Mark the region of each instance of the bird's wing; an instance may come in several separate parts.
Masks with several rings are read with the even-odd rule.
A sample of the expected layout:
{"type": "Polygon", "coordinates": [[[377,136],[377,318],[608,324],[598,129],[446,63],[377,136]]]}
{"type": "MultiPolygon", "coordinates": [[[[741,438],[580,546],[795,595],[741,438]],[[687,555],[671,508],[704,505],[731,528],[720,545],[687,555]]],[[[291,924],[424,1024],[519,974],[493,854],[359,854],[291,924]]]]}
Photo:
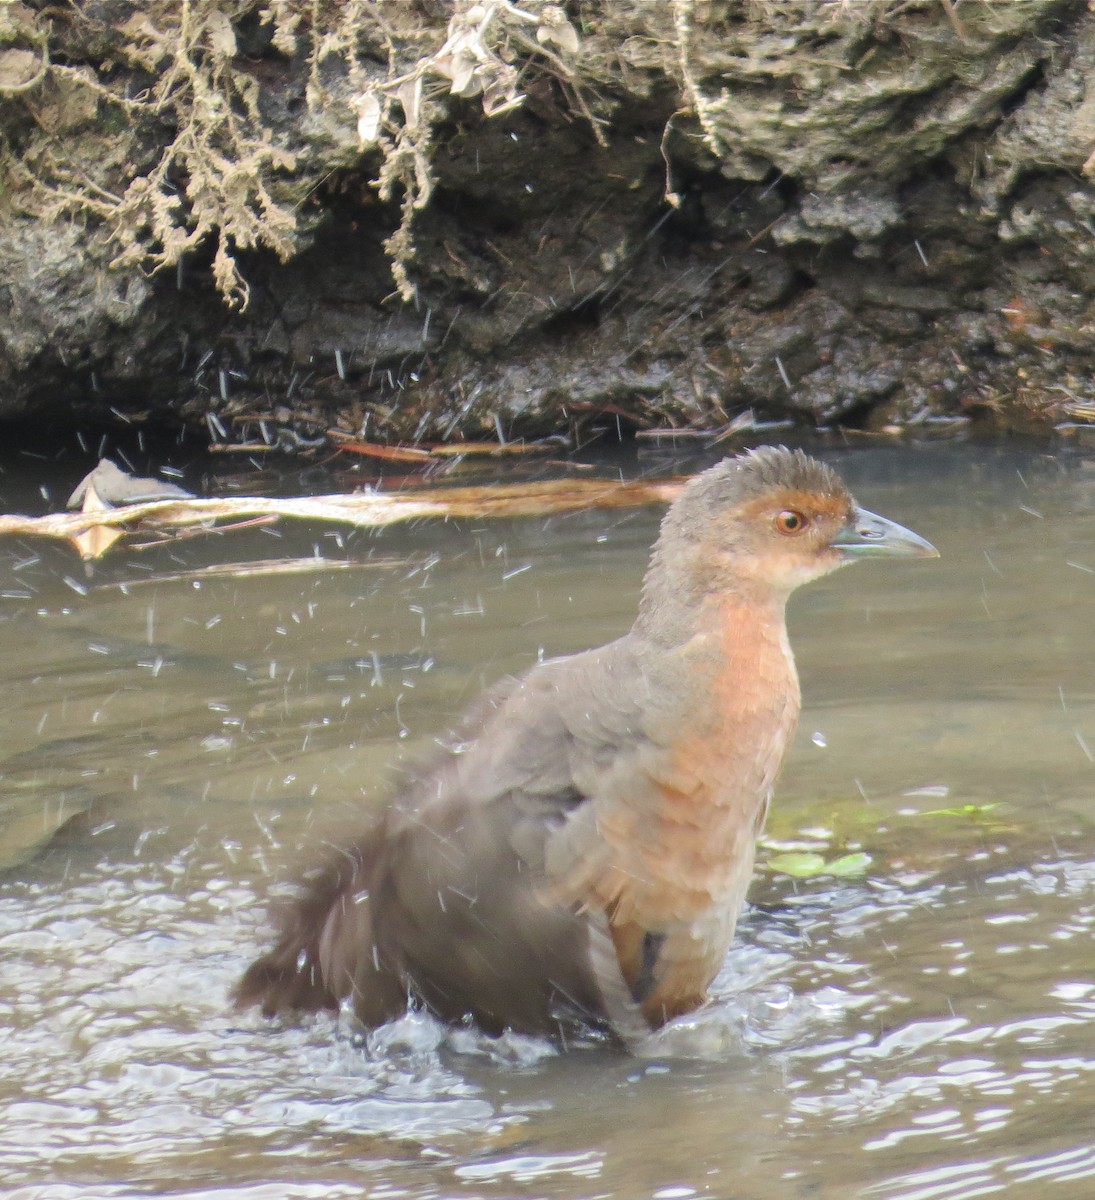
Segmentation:
{"type": "Polygon", "coordinates": [[[666,788],[687,791],[696,781],[674,760],[670,744],[680,725],[675,711],[681,687],[673,677],[673,661],[626,637],[608,646],[534,669],[501,697],[458,766],[459,793],[489,821],[494,839],[503,831],[510,847],[531,874],[517,880],[523,896],[535,895],[539,910],[523,914],[531,930],[560,912],[578,914],[588,937],[581,953],[614,1028],[626,1038],[646,1022],[636,1007],[647,995],[662,1015],[674,1004],[662,977],[667,973],[681,988],[674,1006],[683,1011],[701,1000],[704,986],[694,986],[693,977],[709,978],[712,955],[721,960],[725,929],[711,939],[689,936],[680,922],[666,930],[666,895],[656,893],[642,856],[658,853],[651,845],[666,788]],[[693,968],[680,960],[699,951],[704,963],[693,968]]]}
{"type": "MultiPolygon", "coordinates": [[[[644,704],[636,688],[628,645],[616,643],[592,652],[543,664],[490,694],[455,735],[448,754],[430,764],[397,801],[373,883],[371,901],[382,959],[395,961],[433,1008],[447,1016],[473,1010],[484,1025],[550,1029],[547,1013],[554,1006],[605,1018],[625,1037],[629,1026],[644,1024],[618,966],[604,910],[586,909],[584,897],[558,894],[553,844],[562,829],[583,826],[607,775],[627,775],[622,765],[646,742],[640,726],[644,704]]],[[[582,846],[583,874],[600,858],[601,839],[594,819],[582,846]]]]}
{"type": "Polygon", "coordinates": [[[235,993],[240,1007],[257,1004],[266,1012],[332,1007],[348,997],[365,1023],[379,1023],[401,1010],[410,989],[443,1016],[456,1018],[473,1011],[484,1026],[552,1031],[554,1009],[569,1008],[580,1017],[607,1015],[618,1027],[626,1022],[626,990],[618,976],[599,989],[593,974],[611,975],[608,937],[595,937],[572,905],[549,902],[544,891],[545,845],[553,829],[589,800],[576,782],[590,753],[579,750],[571,726],[585,730],[585,720],[566,719],[558,703],[567,671],[561,662],[545,664],[520,678],[503,681],[485,694],[447,743],[419,766],[391,805],[353,845],[333,850],[277,915],[279,934],[273,949],[251,966],[235,993]]]}
{"type": "Polygon", "coordinates": [[[651,994],[667,1012],[664,967],[680,956],[654,912],[630,886],[639,867],[621,854],[621,847],[645,844],[658,790],[670,773],[659,730],[676,728],[666,704],[673,680],[657,678],[649,655],[625,639],[592,652],[544,664],[488,693],[444,752],[422,767],[374,828],[347,854],[336,854],[285,916],[276,949],[252,968],[237,994],[241,1003],[260,1003],[268,1011],[335,1004],[349,995],[366,1023],[377,1023],[398,1011],[410,989],[442,1016],[455,1019],[471,1011],[485,1027],[551,1032],[560,1010],[606,1020],[627,1041],[647,1023],[638,1006],[651,994]]]}
{"type": "MultiPolygon", "coordinates": [[[[544,900],[585,914],[589,930],[589,961],[614,1026],[626,1035],[628,1003],[619,1003],[621,977],[626,983],[625,997],[641,1006],[651,1025],[698,1006],[725,955],[752,868],[754,830],[735,808],[713,812],[705,800],[701,760],[711,752],[701,741],[694,755],[688,752],[695,699],[688,664],[678,652],[657,650],[630,637],[527,678],[527,717],[507,723],[511,747],[501,772],[495,759],[491,778],[511,796],[513,844],[541,873],[544,900]],[[715,842],[709,836],[709,822],[725,820],[728,831],[715,842]],[[606,930],[611,942],[597,939],[606,930]]],[[[518,693],[510,693],[508,716],[515,717],[514,702],[524,703],[518,693]]]]}
{"type": "MultiPolygon", "coordinates": [[[[572,821],[579,826],[591,818],[580,814],[618,794],[634,802],[638,793],[649,789],[649,771],[663,755],[650,731],[650,715],[656,707],[648,693],[648,683],[631,640],[626,637],[599,649],[542,664],[510,684],[480,711],[478,725],[466,731],[465,752],[454,755],[450,777],[451,789],[469,809],[501,805],[508,810],[510,844],[531,867],[557,875],[560,863],[547,868],[545,857],[556,833],[572,821]]],[[[595,820],[585,844],[590,851],[599,839],[595,820]]]]}

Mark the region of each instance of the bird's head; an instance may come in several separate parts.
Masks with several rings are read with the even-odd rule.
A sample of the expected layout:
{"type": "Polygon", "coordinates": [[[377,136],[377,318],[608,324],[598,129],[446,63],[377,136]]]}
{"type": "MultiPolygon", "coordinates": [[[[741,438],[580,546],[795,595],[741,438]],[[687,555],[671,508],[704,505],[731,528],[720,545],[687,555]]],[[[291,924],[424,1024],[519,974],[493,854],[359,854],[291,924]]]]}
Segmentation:
{"type": "Polygon", "coordinates": [[[734,592],[785,598],[792,590],[843,565],[868,557],[935,557],[938,553],[930,543],[902,526],[859,507],[837,474],[830,467],[800,452],[780,447],[764,447],[719,463],[691,480],[665,516],[650,575],[675,575],[674,585],[695,593],[734,592]]]}

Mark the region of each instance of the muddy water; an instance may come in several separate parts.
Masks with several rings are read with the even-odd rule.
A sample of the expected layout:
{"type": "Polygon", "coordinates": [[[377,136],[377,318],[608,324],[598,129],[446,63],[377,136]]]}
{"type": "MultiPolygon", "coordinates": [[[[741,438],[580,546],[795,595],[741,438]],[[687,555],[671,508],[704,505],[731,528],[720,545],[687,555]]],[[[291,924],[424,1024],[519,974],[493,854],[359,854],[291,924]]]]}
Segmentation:
{"type": "MultiPolygon", "coordinates": [[[[0,801],[7,868],[0,880],[0,1187],[20,1198],[528,1197],[953,1199],[985,1195],[1088,1197],[1095,1188],[1095,971],[1091,932],[1095,916],[1095,459],[1020,449],[947,446],[828,452],[868,506],[908,523],[940,546],[939,562],[858,565],[798,595],[790,617],[806,697],[799,738],[781,784],[765,856],[780,863],[869,861],[862,875],[758,873],[751,909],[707,1011],[664,1032],[636,1059],[588,1046],[562,1055],[534,1040],[488,1040],[409,1017],[366,1040],[326,1018],[284,1028],[228,1013],[224,995],[262,939],[262,907],[309,844],[381,800],[403,761],[488,681],[546,656],[604,641],[627,627],[657,514],[643,511],[496,524],[426,525],[345,540],[322,528],[251,532],[122,557],[89,579],[66,549],[31,543],[0,545],[0,801]],[[315,549],[350,566],[252,578],[187,575],[211,560],[310,557],[315,549]]],[[[28,508],[49,469],[24,460],[0,475],[4,508],[28,508]]]]}

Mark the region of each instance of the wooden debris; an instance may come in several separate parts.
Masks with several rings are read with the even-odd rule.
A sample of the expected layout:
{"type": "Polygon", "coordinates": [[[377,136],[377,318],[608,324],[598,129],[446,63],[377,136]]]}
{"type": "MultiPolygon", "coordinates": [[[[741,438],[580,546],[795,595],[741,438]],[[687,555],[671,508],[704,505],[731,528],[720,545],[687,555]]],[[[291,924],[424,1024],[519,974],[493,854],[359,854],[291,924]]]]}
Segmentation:
{"type": "Polygon", "coordinates": [[[395,446],[363,440],[336,429],[328,429],[327,436],[336,443],[337,450],[390,461],[420,462],[434,458],[448,458],[462,456],[494,457],[546,453],[567,444],[566,440],[558,437],[531,442],[522,441],[502,442],[457,442],[407,446],[395,446]]]}
{"type": "Polygon", "coordinates": [[[311,497],[255,497],[183,498],[142,502],[113,507],[85,499],[84,511],[55,513],[40,516],[0,515],[0,536],[37,536],[72,541],[85,560],[100,558],[121,537],[224,531],[223,522],[238,522],[258,518],[281,518],[322,521],[355,526],[377,527],[420,518],[500,518],[534,516],[596,508],[613,508],[671,502],[685,482],[679,479],[624,483],[608,480],[574,479],[468,487],[425,489],[392,494],[369,492],[311,497]]]}
{"type": "Polygon", "coordinates": [[[336,450],[389,461],[422,463],[432,457],[428,451],[415,447],[403,447],[371,442],[343,434],[336,430],[328,430],[328,436],[336,441],[336,450]]]}
{"type": "Polygon", "coordinates": [[[424,447],[432,457],[456,457],[460,456],[497,457],[550,453],[558,451],[569,443],[564,438],[550,438],[531,442],[522,441],[494,442],[457,442],[428,445],[424,447]]]}
{"type": "MultiPolygon", "coordinates": [[[[131,476],[109,459],[103,457],[92,471],[83,478],[67,501],[67,508],[86,514],[95,514],[109,511],[121,504],[176,498],[192,498],[193,494],[178,486],[161,480],[131,476]]],[[[125,535],[123,530],[98,523],[68,536],[85,561],[100,558],[118,540],[125,535]]]]}
{"type": "Polygon", "coordinates": [[[136,589],[166,583],[190,583],[196,581],[208,581],[212,576],[235,579],[322,573],[333,571],[406,568],[411,560],[404,558],[332,559],[311,556],[303,558],[256,560],[244,562],[208,564],[191,570],[148,575],[102,585],[128,593],[136,589]]]}
{"type": "MultiPolygon", "coordinates": [[[[116,541],[124,536],[123,531],[97,522],[67,536],[79,552],[85,561],[102,557],[116,541]]],[[[94,520],[96,514],[112,511],[112,507],[100,498],[94,486],[87,486],[82,495],[81,515],[88,516],[94,520]]],[[[72,505],[72,497],[68,503],[72,505]]]]}
{"type": "Polygon", "coordinates": [[[712,439],[719,435],[719,430],[715,429],[669,428],[657,428],[655,429],[641,429],[634,432],[636,439],[653,441],[686,439],[712,439]]]}

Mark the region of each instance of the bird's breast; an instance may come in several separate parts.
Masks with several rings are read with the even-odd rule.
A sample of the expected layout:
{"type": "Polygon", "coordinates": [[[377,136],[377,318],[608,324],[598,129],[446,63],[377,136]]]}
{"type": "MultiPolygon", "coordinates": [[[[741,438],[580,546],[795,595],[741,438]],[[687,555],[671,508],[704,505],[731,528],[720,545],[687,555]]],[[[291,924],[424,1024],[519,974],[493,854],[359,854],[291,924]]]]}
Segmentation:
{"type": "Polygon", "coordinates": [[[694,680],[682,695],[678,720],[679,734],[667,741],[670,776],[690,781],[695,803],[747,816],[769,795],[797,721],[800,703],[799,681],[781,613],[760,617],[743,605],[724,611],[715,631],[698,637],[682,657],[681,672],[694,680]]]}
{"type": "Polygon", "coordinates": [[[665,727],[654,732],[659,747],[645,767],[645,781],[624,804],[602,806],[598,819],[601,834],[611,847],[614,870],[601,881],[622,916],[629,913],[649,927],[650,919],[691,921],[715,907],[735,908],[741,903],[752,872],[755,839],[762,828],[771,792],[796,723],[799,707],[798,682],[782,619],[757,626],[738,616],[683,649],[676,667],[686,684],[674,688],[673,712],[665,714],[665,727]]]}

